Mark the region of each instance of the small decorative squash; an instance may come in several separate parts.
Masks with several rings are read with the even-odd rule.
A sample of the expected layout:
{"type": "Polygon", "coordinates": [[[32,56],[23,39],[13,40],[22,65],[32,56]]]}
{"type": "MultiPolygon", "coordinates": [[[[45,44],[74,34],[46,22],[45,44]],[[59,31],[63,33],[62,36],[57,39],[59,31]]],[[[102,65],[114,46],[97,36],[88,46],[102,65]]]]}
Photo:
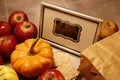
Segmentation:
{"type": "Polygon", "coordinates": [[[30,78],[33,77],[37,77],[40,73],[42,70],[46,69],[51,68],[54,62],[53,57],[53,52],[51,47],[50,44],[49,44],[45,41],[43,39],[39,39],[35,45],[34,44],[33,51],[31,51],[31,47],[33,43],[36,40],[34,39],[27,39],[27,40],[22,43],[21,43],[17,45],[16,46],[14,51],[12,52],[11,57],[11,64],[13,68],[14,70],[15,68],[15,71],[21,74],[26,77],[30,78]]]}
{"type": "Polygon", "coordinates": [[[11,68],[7,66],[3,65],[0,65],[0,80],[19,80],[18,77],[17,73],[11,68]]]}

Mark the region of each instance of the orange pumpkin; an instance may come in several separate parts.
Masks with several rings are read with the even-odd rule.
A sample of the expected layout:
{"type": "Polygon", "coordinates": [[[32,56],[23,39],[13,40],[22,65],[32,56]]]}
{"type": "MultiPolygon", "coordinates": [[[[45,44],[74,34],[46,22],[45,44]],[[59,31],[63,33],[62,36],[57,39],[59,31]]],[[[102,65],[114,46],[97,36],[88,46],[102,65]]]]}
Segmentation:
{"type": "Polygon", "coordinates": [[[11,64],[14,70],[19,73],[26,77],[30,78],[33,77],[37,77],[40,73],[43,70],[49,68],[53,65],[54,62],[53,57],[53,52],[51,47],[50,44],[49,44],[45,41],[43,39],[39,39],[38,41],[33,48],[33,52],[32,50],[33,53],[30,53],[30,49],[32,45],[32,43],[36,40],[34,39],[27,39],[27,40],[22,43],[21,43],[17,45],[16,46],[14,51],[12,52],[11,57],[11,64]]]}

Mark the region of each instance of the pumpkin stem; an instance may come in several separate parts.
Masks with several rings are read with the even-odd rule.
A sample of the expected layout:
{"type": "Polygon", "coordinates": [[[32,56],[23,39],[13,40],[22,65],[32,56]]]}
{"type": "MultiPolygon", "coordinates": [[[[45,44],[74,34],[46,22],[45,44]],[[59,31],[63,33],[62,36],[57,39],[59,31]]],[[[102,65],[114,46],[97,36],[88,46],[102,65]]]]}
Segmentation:
{"type": "Polygon", "coordinates": [[[39,39],[40,38],[36,38],[36,39],[33,43],[30,49],[29,54],[30,55],[34,55],[35,53],[34,49],[33,51],[35,45],[39,39]]]}

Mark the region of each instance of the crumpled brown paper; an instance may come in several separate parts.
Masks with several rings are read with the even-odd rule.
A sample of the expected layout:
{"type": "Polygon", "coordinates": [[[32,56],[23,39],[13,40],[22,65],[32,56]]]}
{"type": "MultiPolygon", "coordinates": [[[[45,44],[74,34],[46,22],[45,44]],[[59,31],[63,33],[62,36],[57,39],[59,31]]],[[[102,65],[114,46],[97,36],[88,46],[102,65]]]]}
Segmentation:
{"type": "Polygon", "coordinates": [[[120,80],[120,31],[117,32],[110,36],[106,38],[95,43],[87,48],[88,49],[83,50],[81,54],[88,58],[90,61],[96,68],[101,74],[105,79],[106,80],[120,80]]]}
{"type": "Polygon", "coordinates": [[[80,65],[78,69],[79,72],[80,70],[80,72],[76,80],[81,80],[79,79],[83,78],[86,80],[106,80],[104,78],[96,68],[90,61],[88,58],[81,54],[81,58],[80,65]],[[79,78],[79,77],[80,77],[81,78],[79,78]]]}

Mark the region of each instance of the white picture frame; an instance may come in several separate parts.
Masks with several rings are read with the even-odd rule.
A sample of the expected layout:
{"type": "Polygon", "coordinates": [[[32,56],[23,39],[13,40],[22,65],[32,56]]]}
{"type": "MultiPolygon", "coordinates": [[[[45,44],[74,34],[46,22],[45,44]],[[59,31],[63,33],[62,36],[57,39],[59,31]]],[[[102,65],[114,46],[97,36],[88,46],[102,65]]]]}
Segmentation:
{"type": "Polygon", "coordinates": [[[84,14],[68,9],[51,4],[43,2],[41,2],[41,6],[40,21],[40,37],[44,39],[50,43],[52,45],[58,48],[72,53],[75,54],[79,55],[83,50],[95,42],[98,41],[99,31],[99,27],[101,23],[103,20],[90,16],[84,14]],[[72,32],[78,32],[73,34],[76,34],[77,34],[77,36],[75,35],[75,39],[74,37],[70,37],[69,34],[73,36],[72,32]],[[62,30],[63,26],[66,31],[62,30]],[[67,28],[71,28],[71,30],[69,29],[67,28]],[[78,26],[75,25],[77,24],[78,26]],[[67,25],[69,26],[66,26],[67,25]],[[74,31],[75,30],[77,31],[74,31]]]}

